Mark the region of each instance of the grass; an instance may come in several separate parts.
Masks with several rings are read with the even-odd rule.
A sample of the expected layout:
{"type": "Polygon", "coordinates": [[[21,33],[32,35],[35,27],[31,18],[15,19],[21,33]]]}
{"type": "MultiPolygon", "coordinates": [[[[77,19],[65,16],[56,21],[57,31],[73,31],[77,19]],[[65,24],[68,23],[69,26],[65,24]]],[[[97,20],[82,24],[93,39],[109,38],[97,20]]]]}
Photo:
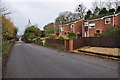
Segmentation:
{"type": "Polygon", "coordinates": [[[6,41],[2,44],[2,55],[0,57],[1,60],[3,55],[3,59],[4,57],[4,55],[8,54],[8,53],[10,49],[14,44],[14,42],[10,42],[6,41]]]}

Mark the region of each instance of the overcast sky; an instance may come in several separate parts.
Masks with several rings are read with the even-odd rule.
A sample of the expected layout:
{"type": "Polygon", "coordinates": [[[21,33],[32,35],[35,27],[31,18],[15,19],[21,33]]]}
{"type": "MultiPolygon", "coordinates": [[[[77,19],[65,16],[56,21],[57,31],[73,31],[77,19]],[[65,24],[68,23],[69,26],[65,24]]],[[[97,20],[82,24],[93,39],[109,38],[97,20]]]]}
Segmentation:
{"type": "Polygon", "coordinates": [[[28,20],[30,19],[33,25],[34,24],[38,24],[38,27],[42,30],[44,26],[45,25],[51,22],[54,22],[56,17],[57,17],[60,12],[68,11],[75,12],[75,9],[78,4],[82,3],[88,8],[92,7],[91,6],[91,3],[95,0],[3,0],[8,3],[6,3],[8,7],[12,13],[13,14],[8,15],[10,16],[12,21],[14,22],[15,26],[19,28],[19,30],[18,35],[22,35],[23,34],[25,29],[28,24],[28,20]]]}

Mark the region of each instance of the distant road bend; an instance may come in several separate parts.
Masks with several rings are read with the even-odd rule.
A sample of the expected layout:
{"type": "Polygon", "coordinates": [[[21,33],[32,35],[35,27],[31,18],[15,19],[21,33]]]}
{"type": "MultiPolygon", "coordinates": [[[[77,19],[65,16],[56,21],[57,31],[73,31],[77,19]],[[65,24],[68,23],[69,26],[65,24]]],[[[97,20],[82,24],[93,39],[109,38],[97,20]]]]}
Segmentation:
{"type": "Polygon", "coordinates": [[[73,54],[69,53],[61,52],[51,49],[40,46],[29,44],[25,43],[21,41],[19,41],[14,45],[9,58],[8,61],[6,71],[6,75],[2,78],[117,78],[118,76],[118,62],[109,61],[96,58],[89,56],[73,54]]]}

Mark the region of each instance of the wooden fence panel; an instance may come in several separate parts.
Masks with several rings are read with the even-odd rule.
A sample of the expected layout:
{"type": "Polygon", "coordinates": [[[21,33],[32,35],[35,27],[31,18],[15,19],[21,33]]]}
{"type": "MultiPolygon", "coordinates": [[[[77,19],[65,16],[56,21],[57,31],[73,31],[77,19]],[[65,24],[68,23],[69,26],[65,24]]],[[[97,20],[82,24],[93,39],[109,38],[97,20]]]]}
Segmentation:
{"type": "Polygon", "coordinates": [[[118,48],[120,48],[120,37],[115,38],[118,39],[116,41],[118,42],[116,43],[118,48]]]}
{"type": "Polygon", "coordinates": [[[117,47],[117,38],[115,37],[103,37],[105,38],[101,38],[101,47],[117,47]]]}
{"type": "Polygon", "coordinates": [[[83,38],[79,38],[81,39],[77,39],[73,40],[73,49],[76,49],[85,45],[84,40],[83,38]]]}
{"type": "Polygon", "coordinates": [[[64,40],[56,39],[47,39],[46,42],[49,43],[57,44],[64,45],[64,40]]]}
{"type": "Polygon", "coordinates": [[[91,40],[90,45],[88,43],[88,46],[92,46],[94,47],[94,46],[98,47],[101,46],[101,38],[96,37],[92,37],[90,38],[91,40]]]}
{"type": "Polygon", "coordinates": [[[69,50],[69,40],[66,40],[66,50],[69,50]]]}
{"type": "Polygon", "coordinates": [[[78,39],[74,39],[73,42],[73,49],[76,49],[81,47],[82,46],[86,46],[99,47],[107,47],[116,48],[120,48],[120,37],[85,37],[78,39]]]}

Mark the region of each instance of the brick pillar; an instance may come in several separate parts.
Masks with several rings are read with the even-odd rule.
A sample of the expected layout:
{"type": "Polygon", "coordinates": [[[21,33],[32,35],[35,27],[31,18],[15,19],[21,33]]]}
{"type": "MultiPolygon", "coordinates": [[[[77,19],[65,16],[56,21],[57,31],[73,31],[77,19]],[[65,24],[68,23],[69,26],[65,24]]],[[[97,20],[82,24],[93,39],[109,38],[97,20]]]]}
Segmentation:
{"type": "Polygon", "coordinates": [[[73,51],[73,40],[69,40],[69,51],[73,51]]]}
{"type": "Polygon", "coordinates": [[[64,50],[66,50],[66,40],[64,40],[64,50]]]}

